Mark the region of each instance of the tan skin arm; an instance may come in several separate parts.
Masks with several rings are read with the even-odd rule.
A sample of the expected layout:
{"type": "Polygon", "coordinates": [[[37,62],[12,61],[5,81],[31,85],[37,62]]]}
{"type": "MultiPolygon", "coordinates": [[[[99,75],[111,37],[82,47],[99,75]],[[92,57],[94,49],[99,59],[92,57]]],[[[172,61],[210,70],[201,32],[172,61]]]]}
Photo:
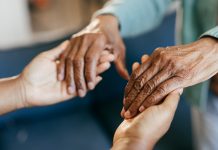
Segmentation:
{"type": "MultiPolygon", "coordinates": [[[[43,52],[34,58],[25,68],[20,75],[13,77],[4,79],[0,79],[0,115],[10,112],[14,110],[26,107],[39,106],[44,106],[53,104],[65,101],[65,100],[70,99],[76,96],[76,93],[69,94],[67,91],[66,81],[58,81],[57,76],[57,68],[59,57],[62,52],[69,47],[70,41],[65,41],[60,45],[51,50],[43,52]]],[[[96,72],[97,76],[95,78],[95,86],[103,79],[98,75],[110,68],[110,62],[114,61],[114,56],[107,51],[103,51],[101,54],[101,58],[98,62],[98,64],[96,72]]]]}

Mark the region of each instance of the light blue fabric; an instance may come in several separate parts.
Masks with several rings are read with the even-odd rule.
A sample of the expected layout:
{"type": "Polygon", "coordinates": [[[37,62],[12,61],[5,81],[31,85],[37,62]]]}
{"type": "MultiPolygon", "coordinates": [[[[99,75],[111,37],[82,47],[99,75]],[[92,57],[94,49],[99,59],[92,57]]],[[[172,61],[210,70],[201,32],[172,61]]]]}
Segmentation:
{"type": "MultiPolygon", "coordinates": [[[[123,37],[135,36],[144,32],[146,32],[156,27],[161,21],[166,11],[169,6],[174,0],[111,0],[100,10],[96,12],[94,16],[100,15],[109,14],[116,16],[120,24],[120,32],[123,37]]],[[[182,43],[185,44],[192,42],[196,40],[203,34],[203,36],[210,36],[218,38],[218,29],[217,25],[218,13],[218,0],[181,0],[181,9],[183,13],[183,18],[179,18],[183,20],[182,27],[183,25],[181,36],[182,43]]],[[[185,95],[187,95],[187,100],[192,104],[198,106],[201,110],[205,111],[208,95],[209,81],[190,87],[185,90],[185,95]]]]}
{"type": "Polygon", "coordinates": [[[133,36],[149,31],[154,28],[161,22],[164,15],[169,5],[172,1],[173,0],[112,0],[108,2],[107,2],[104,8],[98,11],[93,15],[95,16],[105,14],[111,14],[117,17],[119,21],[121,29],[121,35],[124,37],[128,37],[133,36]]]}

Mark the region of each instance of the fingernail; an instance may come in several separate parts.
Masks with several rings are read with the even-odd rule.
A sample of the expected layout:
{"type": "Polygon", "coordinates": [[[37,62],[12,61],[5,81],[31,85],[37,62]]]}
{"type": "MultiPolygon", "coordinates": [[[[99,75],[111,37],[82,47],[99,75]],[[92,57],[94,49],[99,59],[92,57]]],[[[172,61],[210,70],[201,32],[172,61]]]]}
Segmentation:
{"type": "Polygon", "coordinates": [[[58,80],[61,81],[63,80],[63,75],[61,74],[58,75],[58,80]]]}
{"type": "Polygon", "coordinates": [[[144,105],[143,107],[142,105],[139,109],[140,112],[143,112],[145,109],[144,105]]]}
{"type": "Polygon", "coordinates": [[[124,116],[127,118],[131,118],[131,114],[129,110],[126,112],[125,112],[124,116]]]}
{"type": "Polygon", "coordinates": [[[79,91],[78,89],[78,94],[80,97],[84,97],[85,96],[85,92],[84,91],[80,89],[79,91]]]}
{"type": "Polygon", "coordinates": [[[73,94],[74,93],[74,89],[72,87],[68,87],[68,90],[70,94],[73,94]]]}
{"type": "Polygon", "coordinates": [[[94,88],[94,83],[93,82],[89,82],[88,84],[88,88],[91,90],[95,89],[94,88]]]}

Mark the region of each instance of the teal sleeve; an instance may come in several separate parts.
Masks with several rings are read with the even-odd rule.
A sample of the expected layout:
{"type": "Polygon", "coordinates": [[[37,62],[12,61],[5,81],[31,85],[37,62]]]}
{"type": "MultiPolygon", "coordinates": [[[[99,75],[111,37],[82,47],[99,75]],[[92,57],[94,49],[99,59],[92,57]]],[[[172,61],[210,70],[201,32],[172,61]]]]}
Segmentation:
{"type": "MultiPolygon", "coordinates": [[[[191,104],[192,104],[192,106],[196,107],[201,111],[206,111],[208,101],[209,93],[209,86],[210,82],[209,80],[202,83],[198,84],[197,85],[186,88],[185,92],[184,93],[185,96],[187,101],[191,104]]],[[[218,26],[217,26],[213,28],[204,33],[199,37],[201,38],[207,36],[212,36],[210,37],[218,38],[218,26]]]]}
{"type": "Polygon", "coordinates": [[[161,21],[169,5],[172,0],[109,0],[105,5],[105,6],[94,14],[94,17],[99,15],[110,14],[116,16],[120,24],[120,31],[122,36],[125,37],[135,36],[136,35],[141,34],[152,29],[158,25],[161,21]]]}
{"type": "Polygon", "coordinates": [[[208,36],[210,36],[218,39],[218,26],[215,27],[206,32],[201,35],[201,37],[208,36]]]}

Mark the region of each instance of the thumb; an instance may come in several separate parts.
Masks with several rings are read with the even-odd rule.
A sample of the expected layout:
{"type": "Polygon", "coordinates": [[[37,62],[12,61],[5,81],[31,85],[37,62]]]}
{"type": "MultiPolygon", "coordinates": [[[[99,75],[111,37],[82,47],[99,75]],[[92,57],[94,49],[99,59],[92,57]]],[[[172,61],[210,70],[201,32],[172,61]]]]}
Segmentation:
{"type": "Polygon", "coordinates": [[[116,49],[117,52],[119,52],[119,53],[115,53],[115,57],[116,57],[114,64],[115,62],[115,66],[118,72],[121,77],[127,80],[129,80],[129,75],[128,71],[126,67],[125,58],[125,50],[120,51],[122,50],[117,51],[116,49]]]}
{"type": "Polygon", "coordinates": [[[71,46],[69,40],[67,40],[61,43],[61,44],[54,48],[46,52],[47,57],[53,60],[54,60],[58,59],[62,52],[66,50],[67,48],[71,46]]]}

